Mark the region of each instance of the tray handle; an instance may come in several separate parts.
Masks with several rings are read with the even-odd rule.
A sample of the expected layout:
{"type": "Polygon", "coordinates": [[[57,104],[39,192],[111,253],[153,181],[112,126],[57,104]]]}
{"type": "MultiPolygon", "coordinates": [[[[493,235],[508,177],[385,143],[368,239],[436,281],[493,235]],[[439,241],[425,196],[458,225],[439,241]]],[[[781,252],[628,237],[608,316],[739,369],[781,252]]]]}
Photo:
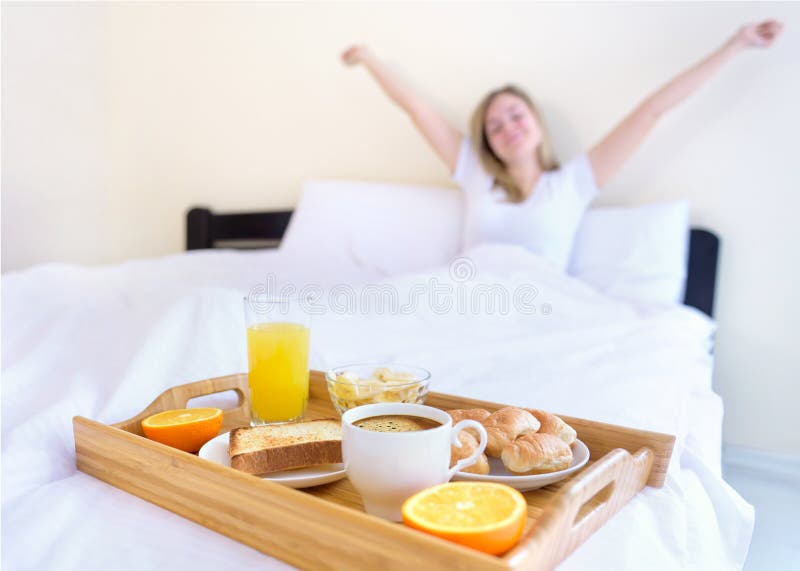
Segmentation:
{"type": "Polygon", "coordinates": [[[516,547],[504,557],[511,568],[545,570],[553,569],[615,514],[637,493],[644,487],[653,464],[654,454],[650,448],[640,448],[633,456],[623,449],[612,450],[560,489],[516,547]]]}
{"type": "Polygon", "coordinates": [[[114,427],[143,436],[141,428],[141,420],[153,414],[167,410],[185,408],[189,401],[194,398],[232,390],[236,392],[238,400],[234,408],[224,410],[223,424],[220,433],[226,432],[235,427],[246,425],[250,423],[248,377],[246,373],[239,373],[185,384],[173,387],[161,393],[144,411],[129,419],[112,425],[114,427]]]}

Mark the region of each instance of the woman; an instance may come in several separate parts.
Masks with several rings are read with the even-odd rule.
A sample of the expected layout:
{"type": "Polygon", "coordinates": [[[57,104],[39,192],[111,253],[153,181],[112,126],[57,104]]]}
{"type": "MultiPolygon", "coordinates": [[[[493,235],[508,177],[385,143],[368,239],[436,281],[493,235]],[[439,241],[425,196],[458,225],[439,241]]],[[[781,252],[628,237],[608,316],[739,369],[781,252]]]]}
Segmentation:
{"type": "Polygon", "coordinates": [[[562,270],[567,266],[574,236],[583,214],[599,189],[611,180],[644,139],[661,116],[696,90],[726,62],[746,47],[769,47],[781,32],[782,25],[774,20],[744,26],[717,50],[646,98],[605,137],[585,154],[560,167],[554,156],[549,138],[540,114],[525,92],[511,85],[490,92],[477,107],[472,118],[469,138],[450,125],[425,101],[404,85],[364,46],[352,46],[342,54],[343,61],[350,66],[363,64],[391,99],[407,112],[418,129],[451,171],[456,182],[467,192],[465,246],[487,241],[518,243],[543,256],[562,270]]]}

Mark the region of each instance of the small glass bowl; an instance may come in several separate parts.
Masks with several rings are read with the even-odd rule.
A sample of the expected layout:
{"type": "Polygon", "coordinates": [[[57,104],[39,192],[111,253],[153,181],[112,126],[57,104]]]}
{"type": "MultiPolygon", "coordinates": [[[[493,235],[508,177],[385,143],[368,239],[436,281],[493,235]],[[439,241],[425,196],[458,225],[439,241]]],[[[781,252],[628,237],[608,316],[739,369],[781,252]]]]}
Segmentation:
{"type": "Polygon", "coordinates": [[[352,364],[329,369],[326,373],[326,382],[331,400],[339,415],[352,408],[362,405],[389,402],[396,402],[422,404],[429,390],[430,372],[423,368],[393,363],[374,363],[352,364]],[[372,378],[373,374],[380,369],[396,374],[407,374],[413,376],[412,380],[381,380],[372,378]],[[348,378],[340,378],[343,373],[349,373],[348,378]]]}

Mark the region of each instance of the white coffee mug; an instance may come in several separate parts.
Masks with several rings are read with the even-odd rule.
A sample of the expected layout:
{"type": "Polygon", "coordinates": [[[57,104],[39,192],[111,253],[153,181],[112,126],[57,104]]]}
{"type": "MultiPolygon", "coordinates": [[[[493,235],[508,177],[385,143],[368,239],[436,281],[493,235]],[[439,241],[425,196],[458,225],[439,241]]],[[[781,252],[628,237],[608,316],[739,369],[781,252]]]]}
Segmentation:
{"type": "Polygon", "coordinates": [[[417,492],[434,485],[446,482],[457,472],[475,463],[486,448],[487,437],[484,427],[474,420],[463,420],[453,426],[451,417],[445,411],[424,405],[400,403],[382,403],[359,406],[347,411],[342,415],[342,454],[348,478],[361,496],[367,513],[394,521],[402,521],[401,508],[404,501],[417,492]],[[376,432],[357,427],[355,423],[365,419],[384,415],[397,415],[423,417],[441,424],[433,428],[408,432],[376,432]],[[450,469],[451,443],[460,448],[459,431],[473,427],[480,435],[480,443],[477,449],[468,457],[459,461],[450,469]]]}

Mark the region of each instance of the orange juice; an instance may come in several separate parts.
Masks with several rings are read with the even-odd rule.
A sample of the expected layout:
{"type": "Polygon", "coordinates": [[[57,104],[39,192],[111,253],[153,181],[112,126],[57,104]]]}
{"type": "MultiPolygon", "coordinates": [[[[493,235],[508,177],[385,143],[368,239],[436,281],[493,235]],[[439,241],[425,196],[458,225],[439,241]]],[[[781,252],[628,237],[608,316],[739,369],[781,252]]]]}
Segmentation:
{"type": "Polygon", "coordinates": [[[310,333],[308,328],[300,324],[284,322],[256,323],[247,328],[248,353],[249,357],[249,381],[252,419],[253,423],[277,422],[294,420],[303,416],[308,398],[309,377],[308,360],[310,333]]]}

